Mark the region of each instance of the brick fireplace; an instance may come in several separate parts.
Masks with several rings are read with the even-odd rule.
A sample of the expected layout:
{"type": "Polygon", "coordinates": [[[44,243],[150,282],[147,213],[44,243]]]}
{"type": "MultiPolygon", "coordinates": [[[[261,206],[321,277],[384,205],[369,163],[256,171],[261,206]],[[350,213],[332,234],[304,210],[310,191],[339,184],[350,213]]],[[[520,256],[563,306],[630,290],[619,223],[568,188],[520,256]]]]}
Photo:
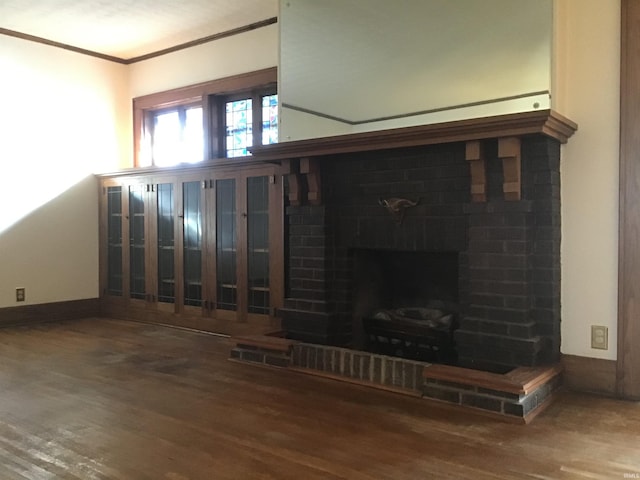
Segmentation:
{"type": "Polygon", "coordinates": [[[287,279],[284,308],[279,311],[286,337],[311,343],[362,348],[362,317],[368,308],[414,306],[432,303],[455,303],[459,326],[454,334],[458,366],[500,372],[520,366],[538,366],[558,361],[560,348],[560,147],[576,129],[576,125],[549,110],[324,139],[293,142],[255,149],[256,159],[281,162],[289,184],[285,211],[287,279]],[[400,215],[383,205],[388,199],[403,199],[411,205],[400,215]]]}

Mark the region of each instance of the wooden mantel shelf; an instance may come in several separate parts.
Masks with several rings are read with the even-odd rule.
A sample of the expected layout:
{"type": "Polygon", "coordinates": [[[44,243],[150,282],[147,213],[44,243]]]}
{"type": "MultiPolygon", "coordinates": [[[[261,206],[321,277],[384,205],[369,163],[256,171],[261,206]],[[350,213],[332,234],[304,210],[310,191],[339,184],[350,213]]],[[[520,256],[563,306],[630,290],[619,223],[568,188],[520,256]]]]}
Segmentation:
{"type": "Polygon", "coordinates": [[[578,129],[574,122],[551,110],[536,111],[496,116],[387,130],[369,132],[287,142],[265,146],[255,147],[251,149],[255,159],[263,161],[315,157],[325,155],[427,145],[494,138],[513,137],[534,134],[543,134],[556,139],[562,143],[566,143],[571,135],[578,129]]]}

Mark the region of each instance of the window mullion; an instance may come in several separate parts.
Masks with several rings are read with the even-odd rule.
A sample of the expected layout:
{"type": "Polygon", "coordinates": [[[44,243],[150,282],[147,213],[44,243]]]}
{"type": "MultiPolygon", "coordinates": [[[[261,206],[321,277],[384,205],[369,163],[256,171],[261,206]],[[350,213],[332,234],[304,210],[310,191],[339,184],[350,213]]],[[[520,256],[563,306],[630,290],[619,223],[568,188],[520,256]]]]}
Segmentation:
{"type": "Polygon", "coordinates": [[[253,125],[252,140],[252,146],[258,146],[262,144],[262,105],[261,96],[260,92],[254,91],[252,93],[252,121],[253,125]]]}

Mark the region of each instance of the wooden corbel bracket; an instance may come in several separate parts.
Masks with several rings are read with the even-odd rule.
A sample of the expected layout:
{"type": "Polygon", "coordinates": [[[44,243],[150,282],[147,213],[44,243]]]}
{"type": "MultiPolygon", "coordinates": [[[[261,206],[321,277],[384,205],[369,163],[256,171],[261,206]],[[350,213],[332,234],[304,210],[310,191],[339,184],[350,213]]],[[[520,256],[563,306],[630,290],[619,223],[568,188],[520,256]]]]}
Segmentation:
{"type": "Polygon", "coordinates": [[[465,157],[468,162],[469,160],[471,179],[471,196],[472,202],[487,202],[486,162],[483,153],[482,145],[480,141],[468,141],[466,144],[466,153],[465,157]]]}
{"type": "Polygon", "coordinates": [[[504,181],[503,186],[504,198],[508,201],[517,201],[521,199],[521,142],[519,137],[504,137],[499,139],[498,144],[498,157],[502,160],[504,181]]]}
{"type": "Polygon", "coordinates": [[[310,157],[300,159],[300,173],[306,175],[308,191],[307,192],[307,198],[310,205],[322,205],[321,180],[321,175],[319,162],[317,158],[310,157]]]}
{"type": "Polygon", "coordinates": [[[288,159],[283,164],[284,168],[283,173],[288,176],[288,196],[289,204],[293,206],[300,206],[302,202],[301,176],[299,171],[300,169],[299,160],[295,159],[288,159]]]}

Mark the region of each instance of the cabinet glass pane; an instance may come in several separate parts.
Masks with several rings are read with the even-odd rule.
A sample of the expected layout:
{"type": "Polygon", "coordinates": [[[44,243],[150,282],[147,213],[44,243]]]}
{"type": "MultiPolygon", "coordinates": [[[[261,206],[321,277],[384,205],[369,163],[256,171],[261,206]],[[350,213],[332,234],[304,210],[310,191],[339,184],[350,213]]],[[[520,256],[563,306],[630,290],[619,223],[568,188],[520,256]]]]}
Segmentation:
{"type": "Polygon", "coordinates": [[[129,187],[129,238],[130,260],[130,293],[131,298],[144,299],[145,293],[145,226],[144,221],[145,211],[144,207],[145,189],[145,185],[133,185],[129,187]]]}
{"type": "Polygon", "coordinates": [[[267,176],[247,178],[247,218],[248,256],[247,260],[248,270],[248,312],[253,313],[268,314],[270,301],[269,296],[269,226],[268,220],[269,198],[269,183],[267,176]]]}
{"type": "Polygon", "coordinates": [[[237,306],[236,246],[236,204],[235,199],[236,185],[234,179],[216,180],[216,239],[217,309],[236,310],[237,306]]]}
{"type": "Polygon", "coordinates": [[[201,193],[200,182],[195,182],[188,182],[183,184],[183,247],[184,263],[183,267],[184,273],[184,305],[202,306],[202,228],[201,205],[201,193]]]}
{"type": "Polygon", "coordinates": [[[157,261],[158,267],[158,301],[168,303],[174,303],[175,299],[174,248],[175,243],[174,226],[174,216],[175,218],[173,184],[157,184],[157,251],[158,257],[157,261]]]}
{"type": "Polygon", "coordinates": [[[121,296],[123,292],[122,244],[122,187],[117,186],[107,187],[107,294],[121,296]]]}

